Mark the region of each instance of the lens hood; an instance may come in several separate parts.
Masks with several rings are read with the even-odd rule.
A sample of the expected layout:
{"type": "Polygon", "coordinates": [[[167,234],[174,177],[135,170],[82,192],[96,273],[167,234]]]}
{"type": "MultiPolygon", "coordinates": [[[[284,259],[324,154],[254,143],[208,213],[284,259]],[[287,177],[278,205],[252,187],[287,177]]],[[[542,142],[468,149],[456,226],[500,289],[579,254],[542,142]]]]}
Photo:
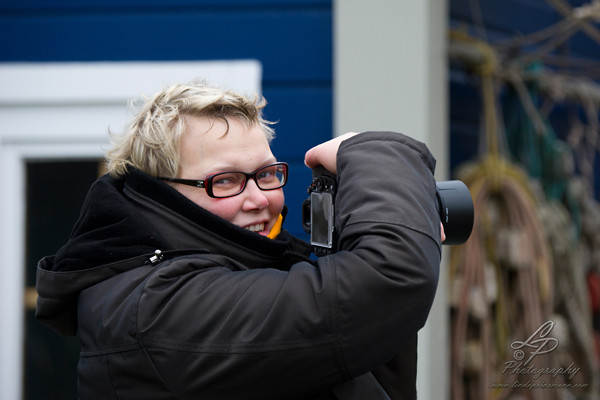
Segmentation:
{"type": "Polygon", "coordinates": [[[441,221],[446,235],[446,239],[443,244],[446,245],[454,245],[463,244],[469,237],[473,228],[474,216],[474,208],[471,193],[463,182],[459,180],[452,180],[450,181],[441,181],[436,183],[437,189],[437,195],[441,221]]]}

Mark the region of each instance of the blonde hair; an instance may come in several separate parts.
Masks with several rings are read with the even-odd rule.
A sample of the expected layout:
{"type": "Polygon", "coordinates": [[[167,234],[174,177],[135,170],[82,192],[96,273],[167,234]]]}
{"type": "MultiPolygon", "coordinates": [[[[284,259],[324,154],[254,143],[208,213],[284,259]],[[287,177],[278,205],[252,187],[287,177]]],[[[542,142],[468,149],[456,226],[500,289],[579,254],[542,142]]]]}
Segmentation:
{"type": "Polygon", "coordinates": [[[269,142],[274,138],[274,131],[270,125],[274,124],[264,119],[262,113],[267,101],[261,96],[250,99],[232,91],[209,86],[202,81],[185,84],[175,84],[147,98],[136,116],[129,122],[123,135],[111,135],[112,148],[106,153],[107,169],[112,176],[120,176],[125,174],[129,165],[153,176],[177,176],[180,158],[180,142],[185,129],[185,116],[214,118],[224,120],[228,127],[227,118],[234,118],[246,123],[249,127],[258,124],[264,131],[269,142]]]}

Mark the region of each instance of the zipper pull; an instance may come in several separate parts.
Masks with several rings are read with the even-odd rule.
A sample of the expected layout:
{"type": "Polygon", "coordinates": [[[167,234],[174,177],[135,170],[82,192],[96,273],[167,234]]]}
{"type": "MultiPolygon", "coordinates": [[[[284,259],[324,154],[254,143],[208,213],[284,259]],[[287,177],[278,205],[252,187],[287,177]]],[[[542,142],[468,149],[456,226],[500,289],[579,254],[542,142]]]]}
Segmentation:
{"type": "Polygon", "coordinates": [[[161,250],[157,249],[154,253],[155,253],[154,256],[150,257],[149,260],[152,265],[154,265],[164,259],[164,255],[163,255],[161,250]]]}

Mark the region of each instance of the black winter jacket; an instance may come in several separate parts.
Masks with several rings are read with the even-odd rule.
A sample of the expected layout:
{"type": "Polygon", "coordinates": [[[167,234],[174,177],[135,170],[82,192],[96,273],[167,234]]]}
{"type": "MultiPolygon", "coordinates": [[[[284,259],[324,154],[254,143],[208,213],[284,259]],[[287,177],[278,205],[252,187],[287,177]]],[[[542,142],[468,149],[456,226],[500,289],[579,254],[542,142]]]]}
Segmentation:
{"type": "Polygon", "coordinates": [[[40,260],[36,284],[39,293],[36,317],[63,335],[78,334],[82,348],[78,370],[80,399],[219,399],[325,399],[369,396],[364,391],[386,389],[391,399],[414,397],[415,334],[425,323],[435,294],[441,252],[439,219],[435,200],[434,159],[424,145],[403,135],[389,132],[370,132],[345,140],[338,151],[338,193],[336,197],[336,228],[339,234],[338,253],[315,260],[308,259],[309,246],[283,231],[275,241],[241,229],[205,211],[163,183],[132,168],[124,178],[102,177],[92,186],[70,239],[54,256],[40,260]]]}

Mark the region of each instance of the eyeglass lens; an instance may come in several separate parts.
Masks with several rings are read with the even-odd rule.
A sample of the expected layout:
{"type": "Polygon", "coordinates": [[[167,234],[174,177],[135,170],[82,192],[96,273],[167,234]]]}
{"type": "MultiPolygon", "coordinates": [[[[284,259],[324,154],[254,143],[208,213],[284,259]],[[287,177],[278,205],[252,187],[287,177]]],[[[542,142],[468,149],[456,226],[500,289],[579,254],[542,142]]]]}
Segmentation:
{"type": "Polygon", "coordinates": [[[286,165],[277,164],[265,167],[250,175],[240,172],[226,172],[217,174],[211,177],[210,182],[212,192],[215,197],[226,197],[235,195],[242,192],[246,184],[247,176],[252,176],[260,189],[265,190],[277,189],[285,184],[286,174],[286,165]]]}

